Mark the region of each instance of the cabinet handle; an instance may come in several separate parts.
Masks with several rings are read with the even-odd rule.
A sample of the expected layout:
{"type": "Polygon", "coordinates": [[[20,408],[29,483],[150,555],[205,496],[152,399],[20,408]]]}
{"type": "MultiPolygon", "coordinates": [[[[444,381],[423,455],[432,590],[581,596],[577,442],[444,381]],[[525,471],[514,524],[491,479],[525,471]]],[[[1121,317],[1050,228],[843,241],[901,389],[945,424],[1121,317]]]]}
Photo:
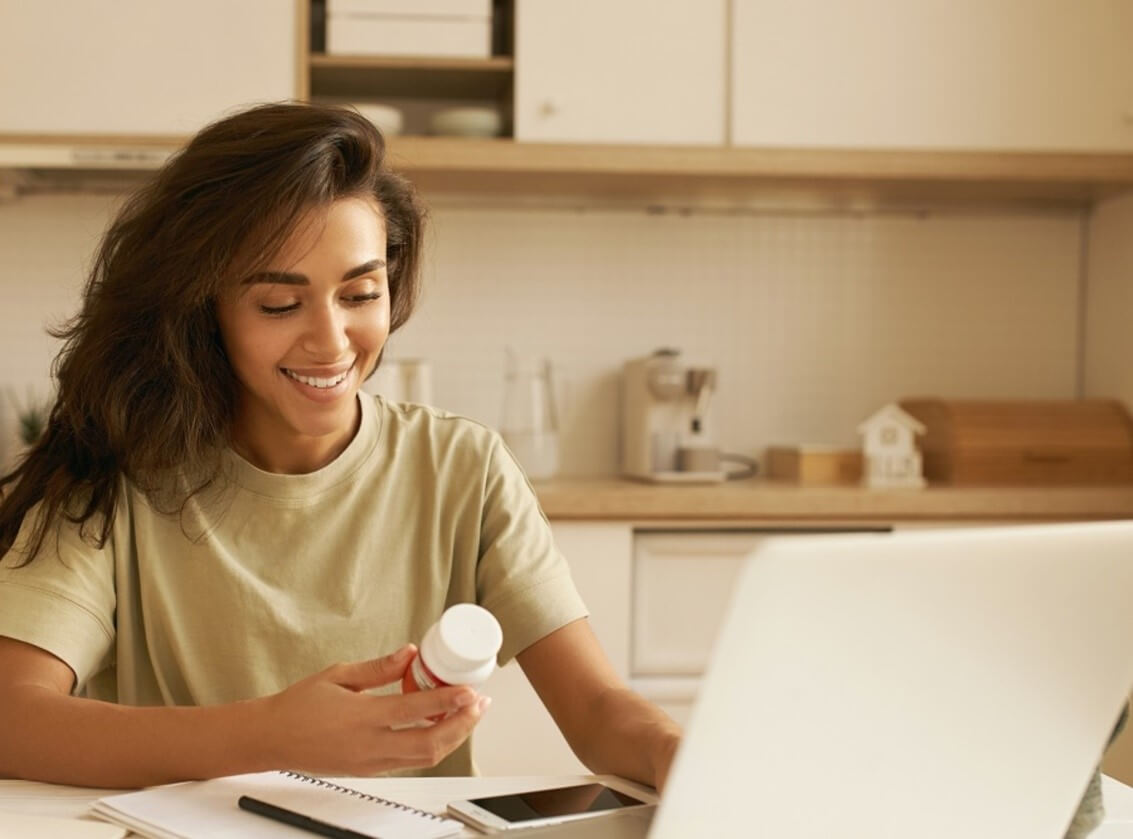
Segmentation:
{"type": "Polygon", "coordinates": [[[555,115],[558,111],[557,106],[552,101],[546,100],[539,105],[539,115],[542,117],[547,118],[555,115]]]}

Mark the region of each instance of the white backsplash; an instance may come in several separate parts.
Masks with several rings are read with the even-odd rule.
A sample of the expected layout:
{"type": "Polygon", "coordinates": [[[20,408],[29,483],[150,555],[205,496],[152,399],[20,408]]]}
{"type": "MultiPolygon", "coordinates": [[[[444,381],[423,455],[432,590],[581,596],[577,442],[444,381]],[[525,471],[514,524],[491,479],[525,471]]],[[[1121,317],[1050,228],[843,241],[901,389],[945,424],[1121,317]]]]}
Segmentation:
{"type": "MultiPolygon", "coordinates": [[[[442,206],[432,211],[424,297],[415,319],[390,341],[389,357],[430,359],[436,404],[495,425],[502,409],[505,349],[551,358],[557,373],[561,419],[561,465],[563,474],[612,474],[617,462],[618,371],[623,360],[668,345],[719,368],[719,394],[715,404],[715,436],[724,449],[758,455],[767,444],[801,442],[856,444],[855,425],[880,404],[904,395],[1070,397],[1079,389],[1081,217],[1074,213],[871,214],[849,215],[785,212],[679,214],[621,210],[512,209],[442,206]]],[[[42,328],[73,312],[87,264],[114,201],[104,196],[34,196],[0,206],[0,384],[46,383],[56,344],[42,328]]]]}
{"type": "Polygon", "coordinates": [[[770,443],[821,442],[856,445],[855,425],[882,403],[904,395],[1067,397],[1075,395],[1078,352],[1079,220],[1076,216],[943,216],[651,215],[640,213],[449,209],[436,212],[428,291],[418,316],[391,344],[390,353],[433,358],[438,403],[492,423],[500,414],[505,345],[553,360],[559,373],[562,411],[562,471],[570,475],[613,472],[617,463],[618,371],[623,360],[667,345],[719,367],[719,394],[715,404],[715,438],[725,449],[757,455],[770,443]]]}

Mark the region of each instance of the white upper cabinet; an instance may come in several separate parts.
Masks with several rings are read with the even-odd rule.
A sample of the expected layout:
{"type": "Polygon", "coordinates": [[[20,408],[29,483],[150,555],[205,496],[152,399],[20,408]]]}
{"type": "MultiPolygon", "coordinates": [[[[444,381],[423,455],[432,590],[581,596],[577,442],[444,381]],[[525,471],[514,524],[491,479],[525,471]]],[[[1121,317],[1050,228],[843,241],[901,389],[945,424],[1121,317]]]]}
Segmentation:
{"type": "Polygon", "coordinates": [[[515,44],[515,136],[517,140],[593,143],[692,144],[718,145],[724,143],[726,118],[726,0],[517,0],[515,44]]]}
{"type": "Polygon", "coordinates": [[[732,143],[743,146],[761,146],[970,149],[975,150],[1133,151],[1133,1],[1120,0],[864,0],[848,3],[825,0],[732,0],[732,143]]]}
{"type": "Polygon", "coordinates": [[[99,3],[68,0],[5,1],[0,16],[5,37],[0,56],[0,132],[145,135],[190,133],[228,110],[246,104],[296,96],[298,11],[293,0],[120,0],[99,3]]]}

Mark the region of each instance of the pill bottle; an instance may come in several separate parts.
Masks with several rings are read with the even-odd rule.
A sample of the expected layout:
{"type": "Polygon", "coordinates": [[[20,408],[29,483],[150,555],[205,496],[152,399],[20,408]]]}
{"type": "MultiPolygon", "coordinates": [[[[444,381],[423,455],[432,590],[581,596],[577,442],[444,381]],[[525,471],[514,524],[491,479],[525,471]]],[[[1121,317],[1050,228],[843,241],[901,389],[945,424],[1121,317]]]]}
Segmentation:
{"type": "Polygon", "coordinates": [[[406,693],[451,685],[478,685],[486,681],[494,670],[496,657],[502,644],[502,630],[498,622],[490,612],[476,604],[463,603],[449,607],[437,622],[428,629],[420,644],[418,653],[407,670],[402,682],[402,692],[406,693]]]}

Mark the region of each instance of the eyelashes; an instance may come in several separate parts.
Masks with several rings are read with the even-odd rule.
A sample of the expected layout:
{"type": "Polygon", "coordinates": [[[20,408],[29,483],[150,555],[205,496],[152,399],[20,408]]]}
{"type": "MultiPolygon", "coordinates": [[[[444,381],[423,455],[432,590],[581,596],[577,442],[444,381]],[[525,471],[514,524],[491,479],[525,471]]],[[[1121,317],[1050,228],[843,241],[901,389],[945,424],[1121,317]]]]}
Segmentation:
{"type": "Polygon", "coordinates": [[[285,306],[279,307],[275,307],[263,305],[259,307],[260,311],[264,314],[275,316],[283,315],[296,310],[300,304],[295,303],[285,306]]]}
{"type": "MultiPolygon", "coordinates": [[[[260,312],[269,316],[282,316],[298,310],[300,306],[299,301],[285,306],[269,306],[261,304],[259,307],[260,312]]],[[[377,292],[367,294],[353,295],[343,298],[343,300],[348,306],[362,306],[375,301],[383,297],[383,293],[377,292]]]]}

